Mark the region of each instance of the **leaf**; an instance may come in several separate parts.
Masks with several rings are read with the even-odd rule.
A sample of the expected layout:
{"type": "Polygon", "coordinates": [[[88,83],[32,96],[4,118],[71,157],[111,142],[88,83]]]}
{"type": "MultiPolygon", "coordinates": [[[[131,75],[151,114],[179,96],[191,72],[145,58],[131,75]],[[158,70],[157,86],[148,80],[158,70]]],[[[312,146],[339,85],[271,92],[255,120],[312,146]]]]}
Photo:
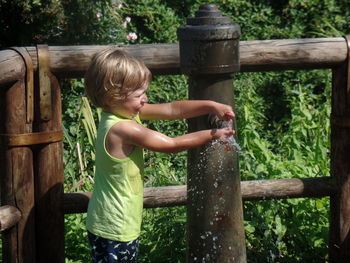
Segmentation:
{"type": "Polygon", "coordinates": [[[274,231],[276,235],[280,238],[282,238],[285,234],[287,229],[286,226],[283,225],[281,219],[279,215],[276,215],[275,218],[275,227],[274,231]]]}
{"type": "Polygon", "coordinates": [[[82,117],[83,115],[82,121],[84,128],[85,131],[88,137],[89,142],[93,147],[95,144],[95,143],[97,135],[97,130],[95,121],[93,115],[88,99],[85,97],[83,97],[82,100],[82,105],[81,109],[82,117]]]}

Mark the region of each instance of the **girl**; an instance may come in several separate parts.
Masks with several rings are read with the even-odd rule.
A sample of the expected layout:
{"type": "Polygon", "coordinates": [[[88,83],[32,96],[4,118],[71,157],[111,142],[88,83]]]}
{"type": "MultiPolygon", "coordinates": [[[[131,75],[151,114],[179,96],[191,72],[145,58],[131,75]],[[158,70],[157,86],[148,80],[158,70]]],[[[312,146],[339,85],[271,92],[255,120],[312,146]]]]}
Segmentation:
{"type": "Polygon", "coordinates": [[[179,101],[161,104],[149,104],[146,92],[152,75],[143,62],[121,50],[115,49],[107,49],[94,56],[85,76],[85,85],[87,96],[96,107],[101,107],[103,111],[97,134],[96,149],[96,164],[95,183],[92,197],[89,203],[87,215],[87,226],[89,238],[92,248],[93,262],[136,262],[143,206],[143,148],[159,152],[174,153],[202,145],[213,140],[234,135],[233,128],[204,130],[172,138],[143,126],[140,120],[171,120],[196,117],[214,112],[220,119],[227,120],[232,119],[234,115],[231,106],[205,100],[199,101],[179,101]]]}

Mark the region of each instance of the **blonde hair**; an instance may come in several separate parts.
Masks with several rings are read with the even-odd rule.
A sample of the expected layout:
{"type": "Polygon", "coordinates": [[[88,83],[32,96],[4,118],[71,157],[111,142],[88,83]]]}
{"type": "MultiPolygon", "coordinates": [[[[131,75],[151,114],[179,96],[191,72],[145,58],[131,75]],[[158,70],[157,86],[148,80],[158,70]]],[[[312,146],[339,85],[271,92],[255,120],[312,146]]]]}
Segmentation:
{"type": "Polygon", "coordinates": [[[115,48],[110,48],[94,54],[91,63],[85,75],[85,89],[88,97],[96,107],[100,107],[104,109],[114,105],[120,101],[125,99],[129,92],[142,87],[150,82],[152,77],[151,73],[144,63],[126,52],[115,48]]]}

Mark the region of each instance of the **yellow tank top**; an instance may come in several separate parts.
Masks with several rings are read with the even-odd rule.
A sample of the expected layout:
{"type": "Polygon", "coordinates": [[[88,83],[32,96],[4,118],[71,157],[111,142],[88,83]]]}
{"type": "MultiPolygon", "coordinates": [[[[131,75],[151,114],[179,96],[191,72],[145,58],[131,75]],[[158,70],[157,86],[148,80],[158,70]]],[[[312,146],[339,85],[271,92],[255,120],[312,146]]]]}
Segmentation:
{"type": "MultiPolygon", "coordinates": [[[[87,228],[91,233],[104,238],[124,242],[130,241],[136,239],[140,234],[143,205],[143,172],[144,168],[143,149],[139,147],[135,147],[132,152],[127,158],[119,159],[112,157],[107,151],[105,145],[106,136],[110,128],[117,123],[121,121],[132,121],[112,114],[103,112],[97,133],[96,148],[96,170],[94,180],[95,182],[92,197],[89,203],[87,215],[87,228]]],[[[138,116],[136,121],[140,123],[138,116]]]]}

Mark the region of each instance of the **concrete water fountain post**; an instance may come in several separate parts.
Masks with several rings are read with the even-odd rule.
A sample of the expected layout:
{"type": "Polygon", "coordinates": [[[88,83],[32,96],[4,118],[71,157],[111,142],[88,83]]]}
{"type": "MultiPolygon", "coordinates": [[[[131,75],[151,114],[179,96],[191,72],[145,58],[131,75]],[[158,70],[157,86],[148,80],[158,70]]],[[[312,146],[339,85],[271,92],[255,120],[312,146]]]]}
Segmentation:
{"type": "MultiPolygon", "coordinates": [[[[190,150],[188,154],[188,204],[187,208],[188,232],[188,249],[187,262],[246,262],[246,254],[242,202],[240,187],[240,178],[236,151],[227,151],[227,147],[219,144],[208,144],[202,147],[190,150]]],[[[232,23],[229,17],[222,16],[215,4],[205,4],[200,7],[194,18],[188,18],[186,26],[181,26],[178,30],[178,36],[180,43],[180,63],[182,72],[189,76],[189,98],[199,100],[209,99],[222,103],[233,105],[234,98],[231,74],[240,70],[239,55],[239,48],[240,26],[232,23]]],[[[213,128],[213,123],[207,115],[189,120],[189,132],[213,128]]]]}

